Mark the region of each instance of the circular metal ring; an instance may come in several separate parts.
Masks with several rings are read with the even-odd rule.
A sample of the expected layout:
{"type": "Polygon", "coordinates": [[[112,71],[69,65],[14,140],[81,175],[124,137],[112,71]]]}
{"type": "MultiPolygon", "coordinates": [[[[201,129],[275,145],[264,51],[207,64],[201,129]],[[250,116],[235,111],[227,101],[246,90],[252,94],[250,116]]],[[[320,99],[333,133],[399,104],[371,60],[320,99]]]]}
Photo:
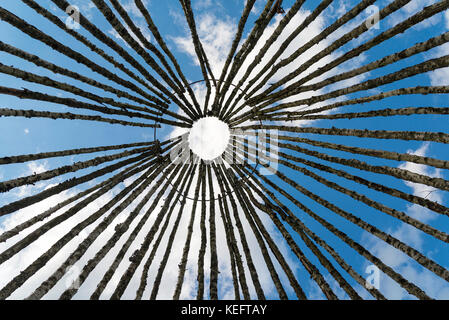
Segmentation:
{"type": "MultiPolygon", "coordinates": [[[[195,199],[188,196],[184,196],[182,192],[177,189],[171,181],[170,182],[166,176],[165,178],[169,184],[177,193],[181,194],[181,198],[195,201],[195,199]]],[[[218,198],[208,199],[204,199],[198,198],[197,201],[207,201],[205,202],[213,201],[217,201],[220,199],[218,198]]],[[[201,79],[190,83],[188,85],[189,87],[195,84],[204,82],[206,81],[205,79],[201,79]]],[[[235,192],[235,190],[233,190],[230,192],[225,191],[221,196],[223,200],[226,196],[235,192]]],[[[259,161],[256,157],[256,164],[253,170],[250,174],[253,174],[257,169],[259,165],[259,161]]],[[[243,90],[235,85],[231,83],[232,86],[243,92],[243,90]]],[[[156,127],[154,131],[154,135],[155,140],[153,141],[156,141],[156,127]]],[[[240,182],[243,178],[244,177],[240,177],[236,182],[240,182]]],[[[213,80],[218,81],[220,80],[214,79],[209,79],[207,80],[213,80]]],[[[261,120],[258,121],[262,124],[261,120]]],[[[247,178],[250,175],[246,175],[247,178]]]]}

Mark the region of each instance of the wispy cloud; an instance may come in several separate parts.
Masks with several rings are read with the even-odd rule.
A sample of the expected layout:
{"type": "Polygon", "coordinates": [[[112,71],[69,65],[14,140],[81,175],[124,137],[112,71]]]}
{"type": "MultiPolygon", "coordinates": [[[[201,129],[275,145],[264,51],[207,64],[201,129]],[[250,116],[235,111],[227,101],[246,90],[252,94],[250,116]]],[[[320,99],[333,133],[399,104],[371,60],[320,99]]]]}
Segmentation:
{"type": "MultiPolygon", "coordinates": [[[[439,299],[449,299],[449,289],[446,282],[429,271],[414,263],[408,256],[384,242],[366,233],[363,238],[365,245],[369,250],[386,264],[393,268],[407,279],[416,284],[432,297],[439,299]]],[[[389,228],[388,233],[400,240],[428,255],[433,253],[424,251],[424,243],[425,239],[423,233],[417,229],[407,224],[401,224],[401,226],[389,228]]],[[[380,289],[389,299],[408,299],[412,297],[394,281],[385,275],[382,275],[380,283],[381,287],[380,289]]],[[[405,184],[413,190],[412,194],[437,202],[442,203],[443,199],[443,194],[436,189],[420,184],[404,181],[405,184]]],[[[437,218],[437,214],[425,208],[415,204],[407,205],[406,214],[422,222],[427,223],[437,218]]],[[[440,170],[423,165],[407,162],[400,165],[399,168],[426,175],[432,177],[441,177],[440,170]]],[[[421,147],[415,150],[409,150],[408,153],[423,156],[428,156],[430,152],[429,149],[430,144],[424,143],[421,147]]]]}

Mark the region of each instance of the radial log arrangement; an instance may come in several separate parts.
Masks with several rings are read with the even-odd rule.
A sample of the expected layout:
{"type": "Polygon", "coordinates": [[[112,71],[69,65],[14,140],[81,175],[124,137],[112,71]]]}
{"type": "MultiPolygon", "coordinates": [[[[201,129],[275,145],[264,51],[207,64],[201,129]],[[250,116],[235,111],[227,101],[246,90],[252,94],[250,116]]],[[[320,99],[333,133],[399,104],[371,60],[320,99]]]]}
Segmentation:
{"type": "Polygon", "coordinates": [[[46,187],[1,204],[1,222],[14,217],[16,222],[0,229],[0,266],[18,266],[3,269],[0,298],[119,299],[193,298],[202,299],[309,299],[320,297],[331,299],[388,299],[388,285],[412,298],[429,299],[439,297],[419,276],[431,277],[448,289],[449,209],[443,203],[449,187],[447,178],[449,134],[435,129],[449,117],[448,87],[422,80],[449,66],[449,55],[431,56],[449,40],[449,33],[435,34],[421,32],[421,25],[442,16],[449,6],[449,0],[436,1],[412,14],[403,9],[413,0],[351,2],[335,15],[328,15],[339,1],[325,0],[268,1],[242,0],[236,33],[218,75],[198,28],[198,13],[190,0],[172,1],[184,18],[206,93],[200,97],[175,55],[169,39],[155,23],[152,9],[158,2],[106,0],[91,0],[91,6],[116,37],[99,26],[96,20],[80,11],[78,29],[66,24],[71,1],[16,1],[29,10],[26,18],[0,5],[0,19],[27,39],[71,61],[71,68],[57,63],[51,54],[42,55],[3,33],[0,42],[1,58],[12,57],[35,66],[23,69],[20,64],[0,63],[0,73],[20,79],[22,86],[10,87],[6,81],[0,85],[2,122],[16,117],[56,119],[68,125],[83,123],[120,128],[143,127],[156,137],[146,142],[111,143],[106,146],[81,145],[74,136],[68,142],[74,146],[60,150],[0,157],[2,173],[32,161],[68,160],[64,165],[24,175],[20,173],[0,183],[0,192],[7,196],[21,189],[45,183],[46,187]],[[159,130],[189,129],[196,120],[206,116],[216,116],[232,129],[230,144],[221,157],[210,162],[178,151],[187,149],[186,134],[163,140],[159,130]],[[24,109],[20,102],[58,107],[71,112],[24,109]],[[270,130],[266,140],[270,152],[260,152],[255,136],[270,130]],[[136,24],[128,5],[132,6],[146,24],[136,24]],[[321,31],[310,37],[311,28],[317,20],[322,26],[321,31]],[[438,155],[429,157],[417,150],[423,145],[438,155]],[[380,273],[380,286],[370,284],[375,270],[380,273]],[[379,10],[372,18],[365,13],[374,4],[379,10]],[[68,285],[66,277],[74,267],[78,271],[68,285]],[[396,38],[409,44],[396,50],[396,38]],[[395,263],[390,255],[401,257],[401,263],[395,263]],[[43,21],[55,31],[39,27],[43,21]],[[52,73],[50,77],[39,74],[38,70],[52,73]]]}

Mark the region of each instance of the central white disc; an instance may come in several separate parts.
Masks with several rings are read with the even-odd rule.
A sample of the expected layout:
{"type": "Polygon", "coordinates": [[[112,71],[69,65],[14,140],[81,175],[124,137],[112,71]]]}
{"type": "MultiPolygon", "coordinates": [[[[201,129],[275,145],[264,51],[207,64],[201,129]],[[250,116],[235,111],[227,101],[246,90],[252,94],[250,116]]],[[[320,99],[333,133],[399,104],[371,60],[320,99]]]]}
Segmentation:
{"type": "Polygon", "coordinates": [[[197,156],[204,160],[213,160],[222,154],[228,145],[230,137],[230,132],[227,124],[216,117],[204,117],[194,123],[190,131],[188,140],[190,148],[197,156]]]}

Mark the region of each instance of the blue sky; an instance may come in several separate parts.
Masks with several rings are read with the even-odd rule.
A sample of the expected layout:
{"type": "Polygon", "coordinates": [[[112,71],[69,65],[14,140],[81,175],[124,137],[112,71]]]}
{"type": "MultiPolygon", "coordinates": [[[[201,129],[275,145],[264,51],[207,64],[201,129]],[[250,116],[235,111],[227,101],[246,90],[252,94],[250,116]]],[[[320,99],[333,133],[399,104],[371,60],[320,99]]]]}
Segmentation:
{"type": "MultiPolygon", "coordinates": [[[[0,157],[14,155],[104,145],[111,145],[153,140],[153,129],[128,127],[86,121],[10,118],[1,117],[0,122],[0,157]]],[[[280,170],[298,183],[320,196],[411,245],[444,267],[449,268],[449,251],[448,245],[404,224],[397,220],[320,184],[314,180],[281,165],[280,170]]],[[[431,297],[449,299],[449,284],[433,275],[413,260],[284,184],[273,176],[269,176],[272,180],[282,186],[299,201],[338,227],[411,281],[420,285],[431,297]]],[[[229,50],[243,6],[243,0],[192,0],[199,33],[214,70],[220,70],[229,50]]],[[[163,1],[147,0],[147,7],[165,40],[177,59],[189,81],[201,80],[202,74],[193,52],[188,30],[178,0],[163,1]]],[[[449,15],[447,10],[358,56],[325,75],[333,75],[376,60],[441,34],[449,29],[449,15]]],[[[448,124],[447,115],[420,115],[407,117],[373,118],[350,120],[326,120],[294,124],[300,126],[351,128],[357,129],[447,132],[448,124]]],[[[449,159],[449,150],[444,144],[332,136],[320,136],[302,133],[301,137],[355,146],[406,153],[414,153],[439,159],[449,159]]],[[[22,33],[4,21],[0,21],[0,40],[59,65],[113,86],[118,85],[22,33]]],[[[126,75],[19,1],[2,1],[1,6],[17,15],[47,34],[125,79],[130,79],[126,75]]],[[[423,208],[372,190],[335,176],[308,167],[313,172],[397,210],[402,211],[442,231],[449,232],[448,218],[428,211],[423,208]]],[[[421,185],[411,184],[392,177],[367,172],[326,162],[303,154],[282,150],[293,155],[331,166],[402,191],[424,197],[448,206],[448,193],[421,185]]],[[[431,106],[447,106],[448,95],[414,95],[394,97],[366,104],[347,106],[335,112],[352,112],[388,108],[431,106]]],[[[331,244],[354,269],[364,276],[368,262],[280,195],[290,209],[311,229],[331,244]]],[[[324,59],[328,62],[391,27],[435,1],[412,0],[410,4],[380,22],[380,29],[372,29],[324,59]]],[[[421,62],[448,54],[449,47],[443,46],[412,57],[311,94],[319,94],[391,73],[421,62]]],[[[0,166],[0,180],[7,180],[90,158],[89,154],[73,157],[57,158],[16,165],[0,166]]],[[[419,75],[371,90],[344,96],[343,100],[406,87],[449,84],[449,69],[443,69],[435,72],[419,75]]],[[[447,171],[412,164],[357,155],[305,145],[300,146],[344,158],[356,158],[371,164],[405,168],[412,171],[448,179],[447,171]]],[[[72,84],[99,95],[110,97],[116,96],[67,77],[61,76],[0,51],[0,63],[72,84]]],[[[308,31],[303,33],[289,48],[290,53],[337,19],[340,15],[359,1],[335,1],[308,31]]],[[[78,0],[70,2],[78,5],[82,13],[122,46],[141,64],[145,62],[116,35],[112,27],[90,1],[78,0]]],[[[85,114],[96,114],[91,111],[76,110],[60,105],[0,95],[2,108],[30,109],[85,114]]],[[[290,261],[301,284],[312,299],[324,297],[266,218],[265,221],[290,261]]],[[[364,13],[318,44],[291,66],[279,71],[275,76],[277,80],[366,19],[369,13],[364,13]]],[[[87,169],[73,174],[69,174],[29,187],[25,187],[0,195],[0,206],[22,197],[40,191],[48,186],[91,171],[87,169]]],[[[20,80],[0,73],[0,85],[15,88],[24,88],[88,102],[89,100],[58,90],[20,80]]],[[[388,297],[400,299],[414,299],[382,274],[380,291],[388,297]]],[[[310,258],[324,274],[341,299],[347,296],[298,238],[294,237],[310,258]]],[[[145,22],[128,0],[120,0],[138,26],[142,26],[152,43],[157,44],[145,27],[145,22]]],[[[32,212],[19,212],[12,217],[0,218],[4,230],[14,225],[33,214],[32,212]]],[[[291,31],[316,5],[316,1],[306,1],[300,12],[287,29],[291,31]]],[[[0,272],[5,274],[32,261],[29,253],[18,260],[9,261],[0,272]]],[[[243,38],[247,36],[263,7],[264,1],[258,0],[247,24],[243,38]]],[[[78,31],[117,60],[122,61],[120,57],[81,27],[78,31]]],[[[66,14],[54,6],[50,0],[36,1],[64,21],[66,14]]],[[[369,298],[368,294],[335,263],[336,267],[363,297],[369,298]]],[[[277,299],[277,295],[266,272],[263,281],[269,298],[277,299]]],[[[183,297],[189,298],[195,287],[193,272],[187,279],[183,297]]],[[[166,126],[156,131],[159,140],[175,134],[172,127],[166,126]]],[[[220,280],[224,287],[220,297],[229,297],[229,281],[225,276],[220,280]]],[[[85,298],[91,285],[87,283],[75,298],[85,298]]],[[[282,17],[277,16],[264,35],[265,39],[282,17]]],[[[393,1],[375,1],[376,6],[382,8],[393,1]]],[[[44,210],[50,203],[41,203],[32,210],[44,210]]],[[[33,287],[39,278],[47,274],[43,271],[28,286],[33,287]]],[[[49,293],[48,298],[56,297],[60,286],[49,293]]],[[[283,8],[287,10],[295,1],[286,0],[283,8]]],[[[0,245],[2,250],[17,240],[0,245]]],[[[22,297],[25,293],[24,289],[13,297],[22,297]]],[[[88,184],[77,187],[78,191],[86,189],[88,184]]],[[[124,296],[132,299],[132,289],[124,296]]],[[[222,267],[229,272],[225,258],[222,267]]],[[[70,194],[65,194],[51,200],[62,199],[70,194]]],[[[171,105],[171,110],[178,112],[177,106],[171,105]]],[[[293,298],[295,293],[290,289],[289,296],[293,298]]],[[[196,87],[196,92],[201,94],[201,87],[196,87]]],[[[112,151],[100,155],[116,153],[112,151]]],[[[285,275],[284,284],[288,285],[285,275]]]]}

